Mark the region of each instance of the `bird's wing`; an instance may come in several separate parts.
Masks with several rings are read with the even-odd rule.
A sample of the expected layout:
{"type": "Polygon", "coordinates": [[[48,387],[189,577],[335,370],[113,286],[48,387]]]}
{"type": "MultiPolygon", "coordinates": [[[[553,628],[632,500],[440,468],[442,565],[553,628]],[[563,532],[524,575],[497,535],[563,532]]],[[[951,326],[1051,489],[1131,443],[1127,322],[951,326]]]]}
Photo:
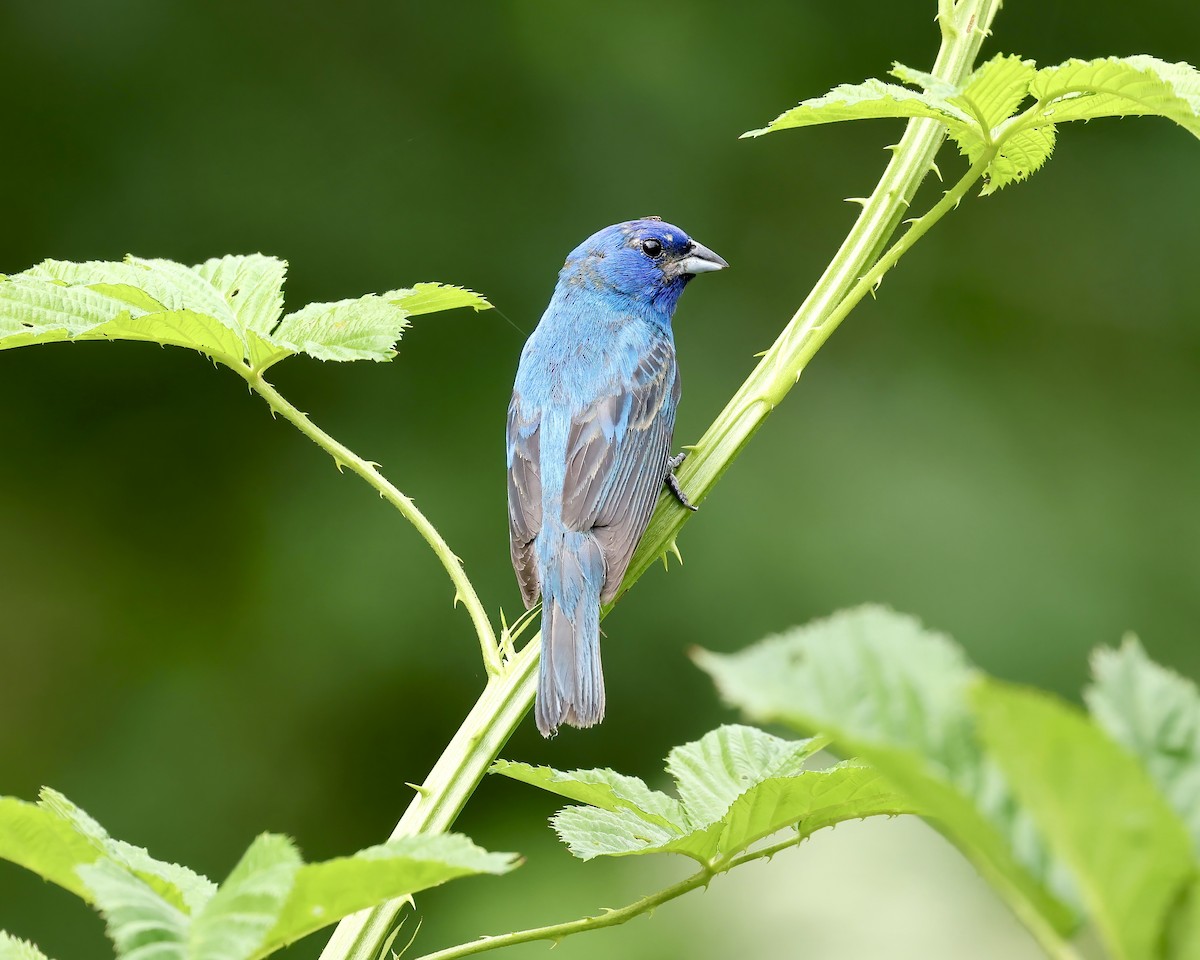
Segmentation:
{"type": "Polygon", "coordinates": [[[608,602],[616,593],[637,544],[645,530],[666,475],[679,389],[673,344],[663,337],[642,357],[628,383],[615,383],[613,392],[596,400],[573,418],[568,436],[566,472],[563,495],[563,522],[567,530],[592,531],[602,547],[606,564],[602,602],[608,602]]]}
{"type": "Polygon", "coordinates": [[[540,473],[540,419],[522,410],[519,394],[514,394],[508,413],[507,437],[509,466],[508,473],[508,501],[511,557],[526,607],[531,608],[537,601],[540,591],[534,545],[534,541],[542,525],[542,491],[540,473]]]}

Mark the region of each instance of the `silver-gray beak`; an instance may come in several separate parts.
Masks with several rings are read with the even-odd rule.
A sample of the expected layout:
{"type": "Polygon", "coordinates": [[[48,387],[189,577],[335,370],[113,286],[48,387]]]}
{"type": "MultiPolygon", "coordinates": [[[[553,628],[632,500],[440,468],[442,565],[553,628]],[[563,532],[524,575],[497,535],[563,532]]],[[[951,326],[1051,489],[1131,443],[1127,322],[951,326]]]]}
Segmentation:
{"type": "Polygon", "coordinates": [[[729,264],[720,256],[713,251],[702,245],[693,241],[692,247],[688,254],[678,262],[678,271],[682,274],[694,275],[702,273],[715,271],[727,268],[729,264]]]}

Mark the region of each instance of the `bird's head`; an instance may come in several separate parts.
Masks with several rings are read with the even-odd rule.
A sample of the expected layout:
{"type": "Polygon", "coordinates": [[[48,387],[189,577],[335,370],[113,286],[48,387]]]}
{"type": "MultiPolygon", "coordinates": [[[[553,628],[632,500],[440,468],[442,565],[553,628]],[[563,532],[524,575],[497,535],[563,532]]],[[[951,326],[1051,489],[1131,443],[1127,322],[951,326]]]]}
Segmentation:
{"type": "Polygon", "coordinates": [[[670,316],[685,285],[697,274],[727,268],[727,262],[713,251],[691,239],[683,230],[656,217],[648,217],[606,227],[589,237],[570,254],[560,275],[560,286],[591,288],[609,293],[634,298],[670,316]]]}

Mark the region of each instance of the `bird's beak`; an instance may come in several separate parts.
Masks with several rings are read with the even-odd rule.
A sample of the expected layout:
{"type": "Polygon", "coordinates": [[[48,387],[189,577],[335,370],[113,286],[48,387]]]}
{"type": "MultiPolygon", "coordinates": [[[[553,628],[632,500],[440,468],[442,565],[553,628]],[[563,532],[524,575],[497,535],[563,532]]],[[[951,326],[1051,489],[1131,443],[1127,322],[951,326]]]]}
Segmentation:
{"type": "Polygon", "coordinates": [[[678,261],[677,269],[680,274],[696,275],[701,273],[715,271],[727,268],[729,264],[720,256],[713,251],[702,245],[693,241],[693,245],[688,255],[678,261]]]}

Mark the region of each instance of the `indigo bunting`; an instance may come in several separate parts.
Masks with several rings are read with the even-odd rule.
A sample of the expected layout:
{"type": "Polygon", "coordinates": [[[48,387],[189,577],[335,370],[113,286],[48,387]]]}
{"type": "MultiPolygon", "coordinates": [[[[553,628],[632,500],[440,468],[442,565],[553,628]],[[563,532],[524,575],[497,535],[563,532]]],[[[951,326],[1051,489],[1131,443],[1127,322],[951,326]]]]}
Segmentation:
{"type": "Polygon", "coordinates": [[[599,647],[599,607],[615,596],[664,483],[685,507],[692,508],[672,474],[683,458],[670,455],[680,387],[670,323],[683,288],[695,275],[728,267],[725,260],[661,218],[650,217],[607,227],[588,238],[568,256],[547,309],[522,352],[507,420],[508,497],[511,557],[527,609],[542,598],[542,645],[535,715],[539,731],[549,738],[562,723],[586,729],[604,719],[605,696],[599,647]]]}

